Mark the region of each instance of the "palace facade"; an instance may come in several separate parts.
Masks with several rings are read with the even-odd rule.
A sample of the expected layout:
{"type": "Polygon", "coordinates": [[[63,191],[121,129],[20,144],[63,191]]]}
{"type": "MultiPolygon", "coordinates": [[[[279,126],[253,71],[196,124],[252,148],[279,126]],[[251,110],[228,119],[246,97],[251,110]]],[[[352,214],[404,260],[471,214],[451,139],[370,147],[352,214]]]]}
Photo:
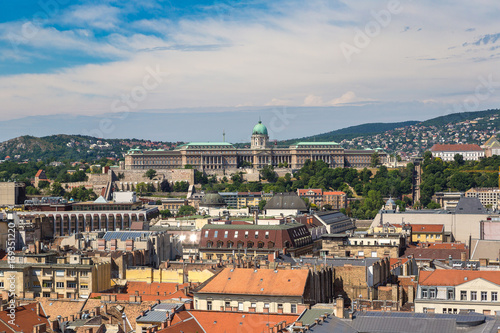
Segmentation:
{"type": "Polygon", "coordinates": [[[254,126],[251,138],[251,147],[240,149],[227,142],[193,142],[179,146],[172,150],[150,150],[132,149],[128,151],[125,157],[125,170],[134,170],[163,169],[183,168],[188,165],[201,171],[236,169],[240,167],[252,167],[258,169],[270,164],[274,167],[282,167],[294,169],[300,169],[307,160],[316,161],[321,160],[327,163],[331,168],[342,167],[362,168],[370,166],[372,153],[378,151],[380,159],[380,163],[384,163],[387,158],[387,154],[381,150],[376,149],[354,150],[345,149],[335,142],[300,142],[285,148],[277,148],[270,144],[266,126],[260,121],[254,126]]]}

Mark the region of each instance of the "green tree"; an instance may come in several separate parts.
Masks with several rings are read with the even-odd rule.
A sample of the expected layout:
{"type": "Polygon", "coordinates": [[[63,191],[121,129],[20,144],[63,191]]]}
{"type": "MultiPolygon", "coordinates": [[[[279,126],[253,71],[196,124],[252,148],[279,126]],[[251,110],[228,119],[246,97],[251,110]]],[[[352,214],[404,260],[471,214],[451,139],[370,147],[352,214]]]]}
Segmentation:
{"type": "Polygon", "coordinates": [[[39,181],[38,186],[39,189],[42,189],[50,187],[50,182],[42,180],[43,181],[39,181]]]}
{"type": "Polygon", "coordinates": [[[59,182],[54,182],[51,187],[50,194],[53,196],[63,196],[65,192],[64,188],[63,188],[59,182]]]}
{"type": "Polygon", "coordinates": [[[260,211],[262,212],[263,211],[265,206],[267,202],[267,201],[263,199],[259,201],[259,206],[258,204],[259,210],[260,211]]]}
{"type": "Polygon", "coordinates": [[[455,163],[459,166],[463,165],[465,162],[463,156],[463,155],[457,153],[457,154],[454,155],[454,159],[455,163]]]}
{"type": "Polygon", "coordinates": [[[152,169],[148,169],[150,170],[147,170],[144,176],[149,178],[150,180],[154,178],[157,174],[156,170],[152,169]]]}
{"type": "Polygon", "coordinates": [[[371,160],[370,165],[371,167],[375,167],[379,165],[380,163],[380,159],[379,155],[377,151],[375,151],[371,156],[371,160]]]}
{"type": "Polygon", "coordinates": [[[188,205],[184,205],[179,208],[178,215],[183,216],[187,216],[192,215],[196,213],[196,209],[193,207],[188,205]]]}
{"type": "Polygon", "coordinates": [[[166,210],[161,210],[159,211],[162,218],[165,218],[172,217],[172,214],[170,210],[168,209],[164,209],[166,210]]]}
{"type": "Polygon", "coordinates": [[[276,182],[276,181],[278,178],[278,176],[274,169],[271,165],[265,165],[260,171],[261,178],[265,180],[267,180],[272,183],[276,182]]]}

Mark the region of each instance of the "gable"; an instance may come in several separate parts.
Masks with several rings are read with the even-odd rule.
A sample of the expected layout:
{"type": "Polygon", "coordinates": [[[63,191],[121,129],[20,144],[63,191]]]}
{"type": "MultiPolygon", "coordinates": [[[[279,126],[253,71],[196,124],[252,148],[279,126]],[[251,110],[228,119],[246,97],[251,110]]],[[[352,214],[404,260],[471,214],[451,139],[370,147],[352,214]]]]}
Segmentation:
{"type": "Polygon", "coordinates": [[[499,285],[489,281],[482,278],[476,278],[476,279],[465,282],[459,285],[456,286],[458,287],[468,289],[472,289],[491,288],[499,288],[500,286],[499,285]]]}

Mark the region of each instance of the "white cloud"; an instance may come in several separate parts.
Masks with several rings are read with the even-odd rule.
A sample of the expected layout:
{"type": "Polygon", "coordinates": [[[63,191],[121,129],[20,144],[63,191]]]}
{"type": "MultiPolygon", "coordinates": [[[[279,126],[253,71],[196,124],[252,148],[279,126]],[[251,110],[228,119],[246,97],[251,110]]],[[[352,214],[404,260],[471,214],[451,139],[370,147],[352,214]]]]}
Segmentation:
{"type": "MultiPolygon", "coordinates": [[[[497,33],[498,7],[494,1],[481,0],[481,5],[464,2],[402,2],[402,12],[391,17],[390,24],[371,39],[369,44],[352,57],[349,65],[338,46],[343,42],[355,45],[356,28],[362,29],[374,19],[369,12],[384,10],[387,3],[376,3],[366,0],[342,3],[336,7],[328,6],[325,1],[312,1],[305,3],[301,2],[272,4],[280,15],[249,11],[250,19],[184,18],[177,22],[159,18],[134,22],[120,22],[121,13],[113,7],[76,7],[66,14],[64,28],[42,27],[36,37],[25,42],[41,56],[50,55],[51,50],[66,51],[68,56],[74,53],[105,57],[115,61],[102,64],[63,68],[48,74],[29,74],[0,76],[0,95],[2,102],[3,117],[18,117],[35,114],[76,113],[98,114],[109,111],[113,101],[143,82],[146,66],[159,66],[170,75],[134,110],[230,106],[239,105],[286,105],[325,106],[358,105],[374,101],[387,102],[435,101],[439,103],[460,103],[476,89],[479,77],[493,73],[496,81],[500,81],[499,61],[488,48],[460,47],[465,43],[474,41],[480,36],[497,33]],[[96,38],[98,30],[112,30],[107,36],[96,38]],[[476,28],[474,32],[464,32],[464,26],[476,28]],[[400,33],[406,26],[413,27],[405,33],[400,33]],[[72,18],[76,27],[70,27],[72,18]]],[[[34,57],[30,52],[2,52],[2,57],[22,59],[34,57]]],[[[19,29],[19,22],[0,24],[0,34],[5,40],[7,31],[19,29]]],[[[478,107],[483,109],[500,101],[500,97],[496,93],[478,107]]]]}

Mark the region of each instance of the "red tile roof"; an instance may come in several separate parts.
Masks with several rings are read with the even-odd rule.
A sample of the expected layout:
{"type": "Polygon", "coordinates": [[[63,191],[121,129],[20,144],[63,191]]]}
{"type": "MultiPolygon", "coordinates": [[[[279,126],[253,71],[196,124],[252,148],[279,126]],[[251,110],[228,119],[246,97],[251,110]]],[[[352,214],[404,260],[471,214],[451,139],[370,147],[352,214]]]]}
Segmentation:
{"type": "Polygon", "coordinates": [[[421,271],[419,278],[419,285],[436,286],[455,286],[480,278],[491,282],[500,286],[500,271],[481,271],[459,270],[437,270],[433,271],[421,271]]]}
{"type": "Polygon", "coordinates": [[[124,292],[130,295],[135,293],[137,290],[139,296],[146,295],[163,295],[168,294],[166,295],[172,294],[176,292],[176,287],[178,284],[178,290],[190,285],[187,283],[183,284],[171,283],[160,283],[156,282],[152,283],[143,282],[129,281],[126,285],[124,292]]]}
{"type": "Polygon", "coordinates": [[[203,293],[239,294],[256,295],[297,296],[303,296],[309,272],[310,271],[301,269],[295,270],[249,269],[241,268],[231,269],[227,267],[211,280],[197,292],[203,293]]]}
{"type": "Polygon", "coordinates": [[[444,225],[440,224],[411,224],[412,233],[421,233],[423,232],[428,233],[443,233],[444,231],[444,225]]]}
{"type": "Polygon", "coordinates": [[[178,322],[177,323],[163,330],[158,331],[158,333],[179,332],[203,332],[210,333],[233,332],[268,332],[270,328],[283,321],[288,325],[292,324],[298,319],[299,315],[281,314],[248,313],[246,312],[223,312],[194,310],[176,313],[172,322],[178,322]],[[182,321],[174,318],[181,315],[185,316],[184,312],[188,313],[190,317],[182,321]]]}
{"type": "Polygon", "coordinates": [[[43,172],[43,170],[42,169],[38,170],[38,171],[35,176],[36,177],[40,177],[40,176],[43,172]]]}
{"type": "Polygon", "coordinates": [[[430,151],[432,152],[439,151],[449,151],[453,152],[458,151],[483,151],[483,149],[481,149],[479,145],[475,144],[435,144],[431,147],[430,151]]]}
{"type": "Polygon", "coordinates": [[[16,332],[32,332],[34,326],[44,323],[46,324],[46,329],[49,330],[50,329],[50,325],[44,310],[40,305],[40,316],[37,315],[36,310],[38,303],[32,303],[21,306],[15,307],[15,314],[14,325],[8,322],[12,320],[7,314],[10,314],[10,310],[2,311],[0,313],[0,331],[9,331],[13,330],[16,332]]]}

